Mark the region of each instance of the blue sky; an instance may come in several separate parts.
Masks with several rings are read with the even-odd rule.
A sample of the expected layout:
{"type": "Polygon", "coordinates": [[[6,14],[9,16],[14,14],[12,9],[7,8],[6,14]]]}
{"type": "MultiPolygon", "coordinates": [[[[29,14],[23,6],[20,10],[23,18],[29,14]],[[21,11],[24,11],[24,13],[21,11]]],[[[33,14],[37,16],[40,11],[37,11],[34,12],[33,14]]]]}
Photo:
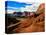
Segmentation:
{"type": "Polygon", "coordinates": [[[22,2],[23,1],[19,1],[15,0],[17,1],[8,1],[4,2],[8,4],[4,4],[8,6],[4,8],[7,8],[7,12],[15,12],[16,11],[17,12],[22,11],[22,12],[26,11],[30,11],[30,12],[34,11],[34,13],[37,9],[40,3],[37,2],[33,2],[29,1],[31,2],[26,1],[22,2]]]}
{"type": "Polygon", "coordinates": [[[14,8],[21,8],[21,7],[29,6],[33,4],[26,4],[26,3],[22,3],[22,2],[16,2],[16,1],[6,1],[7,4],[7,7],[8,9],[12,9],[12,8],[10,8],[10,7],[14,7],[14,8]],[[8,7],[9,7],[9,8],[8,7]]]}
{"type": "MultiPolygon", "coordinates": [[[[17,12],[21,11],[21,7],[22,8],[25,8],[27,6],[31,6],[33,4],[28,4],[23,2],[13,1],[5,1],[5,7],[7,10],[7,12],[12,12],[16,11],[17,12]]],[[[23,12],[24,10],[25,9],[22,10],[23,12]]]]}

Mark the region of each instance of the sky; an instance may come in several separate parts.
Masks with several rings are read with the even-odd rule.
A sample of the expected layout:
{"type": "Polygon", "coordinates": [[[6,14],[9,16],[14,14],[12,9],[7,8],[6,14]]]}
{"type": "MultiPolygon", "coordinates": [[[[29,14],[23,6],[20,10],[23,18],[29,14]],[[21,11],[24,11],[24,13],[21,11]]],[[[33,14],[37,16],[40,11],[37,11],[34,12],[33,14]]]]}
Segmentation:
{"type": "Polygon", "coordinates": [[[37,7],[38,9],[39,3],[40,3],[42,2],[38,0],[34,2],[34,0],[9,0],[5,3],[7,3],[7,7],[4,8],[7,8],[7,12],[11,13],[10,12],[12,13],[12,12],[16,11],[16,12],[20,11],[24,12],[22,11],[36,11],[37,7]],[[37,3],[37,1],[38,1],[38,2],[37,3]]]}
{"type": "Polygon", "coordinates": [[[11,1],[8,1],[4,2],[8,4],[7,5],[5,8],[7,8],[7,10],[16,10],[16,11],[21,9],[19,8],[23,8],[21,7],[25,8],[27,6],[31,6],[33,4],[29,4],[21,2],[11,1]]]}
{"type": "Polygon", "coordinates": [[[6,1],[7,5],[8,8],[12,7],[13,8],[19,8],[31,5],[33,4],[28,4],[19,2],[13,1],[6,1]]]}

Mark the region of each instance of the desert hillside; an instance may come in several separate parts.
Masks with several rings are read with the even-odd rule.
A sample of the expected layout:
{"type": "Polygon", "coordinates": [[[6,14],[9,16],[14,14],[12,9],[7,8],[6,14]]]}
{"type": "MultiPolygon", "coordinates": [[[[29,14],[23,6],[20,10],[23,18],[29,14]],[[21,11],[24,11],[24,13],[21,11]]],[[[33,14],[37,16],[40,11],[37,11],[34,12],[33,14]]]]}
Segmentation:
{"type": "Polygon", "coordinates": [[[45,11],[45,4],[44,3],[40,4],[40,5],[37,11],[35,12],[37,13],[31,16],[28,16],[28,18],[26,18],[19,22],[21,24],[17,27],[19,28],[17,28],[13,31],[20,32],[44,32],[45,30],[44,25],[45,27],[45,16],[44,11],[45,13],[44,9],[45,11]]]}

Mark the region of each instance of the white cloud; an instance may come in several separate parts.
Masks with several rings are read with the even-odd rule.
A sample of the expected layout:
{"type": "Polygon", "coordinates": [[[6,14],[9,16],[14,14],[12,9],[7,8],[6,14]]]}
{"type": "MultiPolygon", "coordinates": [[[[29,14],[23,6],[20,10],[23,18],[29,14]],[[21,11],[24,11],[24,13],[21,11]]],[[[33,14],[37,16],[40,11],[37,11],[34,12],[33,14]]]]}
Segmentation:
{"type": "Polygon", "coordinates": [[[34,3],[34,4],[29,6],[18,8],[19,9],[12,7],[8,7],[11,8],[16,9],[14,10],[8,10],[7,9],[8,13],[12,13],[16,11],[16,12],[20,12],[18,11],[22,12],[26,11],[31,12],[36,12],[40,4],[38,3],[34,3]]]}
{"type": "Polygon", "coordinates": [[[19,8],[14,7],[6,6],[8,7],[4,7],[7,8],[17,9],[19,8]]]}
{"type": "Polygon", "coordinates": [[[23,7],[21,7],[21,11],[24,12],[25,11],[32,12],[36,12],[40,4],[38,3],[36,4],[35,2],[34,4],[30,6],[26,6],[25,8],[23,7]]]}
{"type": "Polygon", "coordinates": [[[8,6],[7,8],[7,12],[10,13],[16,12],[20,11],[20,8],[17,8],[8,6]],[[9,10],[9,8],[10,8],[10,9],[9,10]]]}
{"type": "Polygon", "coordinates": [[[7,13],[13,13],[15,11],[13,10],[7,10],[7,13]]]}

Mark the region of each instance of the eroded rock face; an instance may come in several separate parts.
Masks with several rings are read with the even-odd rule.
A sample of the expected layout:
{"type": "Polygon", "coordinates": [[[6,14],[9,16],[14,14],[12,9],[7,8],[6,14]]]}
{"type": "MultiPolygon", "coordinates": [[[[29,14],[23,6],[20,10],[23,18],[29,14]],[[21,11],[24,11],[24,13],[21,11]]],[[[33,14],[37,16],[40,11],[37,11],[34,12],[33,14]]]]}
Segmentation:
{"type": "Polygon", "coordinates": [[[44,13],[45,11],[45,3],[44,3],[40,4],[40,5],[36,12],[38,14],[44,13]]]}

